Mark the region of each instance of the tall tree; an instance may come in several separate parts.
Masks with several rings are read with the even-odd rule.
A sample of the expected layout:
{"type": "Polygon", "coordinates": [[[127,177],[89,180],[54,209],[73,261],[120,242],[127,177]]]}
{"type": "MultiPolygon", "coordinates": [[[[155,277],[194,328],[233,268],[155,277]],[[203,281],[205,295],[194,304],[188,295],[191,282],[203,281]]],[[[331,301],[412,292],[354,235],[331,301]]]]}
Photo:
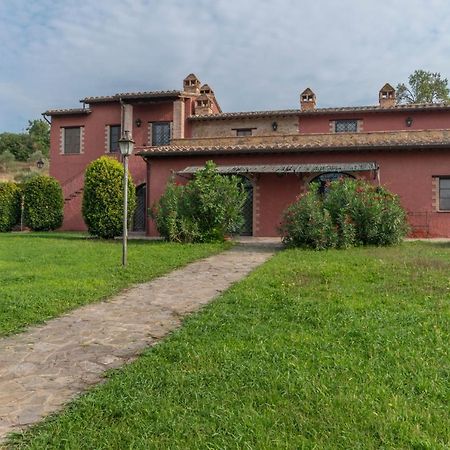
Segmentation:
{"type": "Polygon", "coordinates": [[[27,131],[31,139],[34,151],[40,151],[44,156],[48,157],[49,153],[50,141],[50,127],[48,123],[41,119],[36,119],[28,122],[27,131]]]}
{"type": "Polygon", "coordinates": [[[450,101],[449,94],[448,82],[447,78],[441,78],[441,74],[437,72],[432,72],[421,70],[416,70],[408,78],[409,87],[403,83],[398,84],[396,88],[397,100],[401,103],[438,103],[443,102],[445,103],[450,101]]]}

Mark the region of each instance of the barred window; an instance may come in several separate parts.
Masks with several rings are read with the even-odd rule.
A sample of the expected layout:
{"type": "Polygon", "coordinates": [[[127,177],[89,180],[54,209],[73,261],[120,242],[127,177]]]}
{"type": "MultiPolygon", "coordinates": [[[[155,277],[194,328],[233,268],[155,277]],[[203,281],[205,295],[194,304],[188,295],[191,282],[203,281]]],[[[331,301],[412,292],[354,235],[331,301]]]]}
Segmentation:
{"type": "Polygon", "coordinates": [[[64,128],[64,154],[77,154],[81,153],[81,148],[80,144],[81,140],[81,127],[71,127],[69,128],[64,128]]]}
{"type": "Polygon", "coordinates": [[[171,137],[171,131],[170,122],[154,122],[152,125],[152,146],[156,146],[169,145],[171,137]]]}
{"type": "Polygon", "coordinates": [[[335,123],[335,131],[336,133],[349,132],[357,132],[357,120],[351,119],[346,119],[344,120],[336,120],[335,123]]]}
{"type": "Polygon", "coordinates": [[[119,143],[121,127],[120,125],[111,125],[109,128],[109,152],[114,153],[120,152],[119,151],[119,143]]]}
{"type": "Polygon", "coordinates": [[[450,177],[448,178],[439,178],[439,210],[447,211],[450,210],[450,177]]]}

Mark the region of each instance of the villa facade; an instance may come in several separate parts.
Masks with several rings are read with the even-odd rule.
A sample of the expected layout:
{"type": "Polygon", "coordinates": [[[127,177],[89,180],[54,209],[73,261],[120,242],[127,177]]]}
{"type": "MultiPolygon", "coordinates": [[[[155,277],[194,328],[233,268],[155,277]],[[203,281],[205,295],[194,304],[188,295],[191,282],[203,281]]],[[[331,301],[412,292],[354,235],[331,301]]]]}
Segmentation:
{"type": "Polygon", "coordinates": [[[308,88],[300,94],[299,109],[226,113],[222,112],[211,88],[206,84],[202,85],[194,74],[184,78],[182,91],[127,93],[104,97],[89,97],[82,100],[83,107],[79,109],[51,110],[43,114],[51,117],[51,157],[50,174],[62,183],[65,200],[65,218],[63,228],[67,230],[85,230],[81,214],[81,205],[84,171],[88,163],[104,154],[120,159],[117,142],[122,131],[131,131],[135,144],[135,153],[130,159],[130,170],[137,188],[138,206],[134,219],[134,229],[155,237],[157,232],[148,212],[164,191],[170,177],[175,176],[179,182],[186,182],[207,160],[213,160],[221,173],[241,176],[247,187],[249,199],[245,207],[245,225],[242,233],[255,236],[276,236],[282,212],[300,194],[307,191],[311,180],[322,182],[344,176],[362,178],[381,184],[399,195],[403,206],[407,210],[413,236],[450,236],[450,106],[440,104],[400,105],[396,103],[395,90],[387,83],[378,93],[378,104],[373,106],[330,108],[317,108],[315,92],[308,88]]]}

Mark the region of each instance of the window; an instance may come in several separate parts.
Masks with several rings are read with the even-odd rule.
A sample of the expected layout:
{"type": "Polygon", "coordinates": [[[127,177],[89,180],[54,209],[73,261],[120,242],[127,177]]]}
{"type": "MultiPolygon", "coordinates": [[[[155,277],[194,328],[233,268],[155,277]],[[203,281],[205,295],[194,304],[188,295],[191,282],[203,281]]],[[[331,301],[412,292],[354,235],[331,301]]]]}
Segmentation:
{"type": "Polygon", "coordinates": [[[337,133],[350,132],[357,132],[358,130],[358,121],[353,119],[347,119],[343,120],[336,120],[335,123],[335,132],[337,133]]]}
{"type": "Polygon", "coordinates": [[[319,193],[325,195],[328,193],[329,187],[329,183],[345,178],[354,178],[353,176],[343,172],[327,172],[319,175],[311,180],[310,183],[319,183],[319,193]]]}
{"type": "Polygon", "coordinates": [[[252,128],[244,128],[240,129],[236,129],[236,136],[251,136],[252,134],[252,128]]]}
{"type": "Polygon", "coordinates": [[[448,178],[439,178],[439,210],[446,211],[450,211],[450,177],[448,178]]]}
{"type": "Polygon", "coordinates": [[[120,152],[119,151],[119,141],[120,137],[121,127],[120,125],[111,125],[109,128],[109,152],[114,153],[120,152]]]}
{"type": "Polygon", "coordinates": [[[68,128],[63,128],[63,154],[77,154],[81,153],[81,127],[72,127],[68,128]]]}
{"type": "Polygon", "coordinates": [[[170,122],[156,122],[152,124],[152,146],[156,146],[169,145],[171,137],[171,129],[170,122]]]}

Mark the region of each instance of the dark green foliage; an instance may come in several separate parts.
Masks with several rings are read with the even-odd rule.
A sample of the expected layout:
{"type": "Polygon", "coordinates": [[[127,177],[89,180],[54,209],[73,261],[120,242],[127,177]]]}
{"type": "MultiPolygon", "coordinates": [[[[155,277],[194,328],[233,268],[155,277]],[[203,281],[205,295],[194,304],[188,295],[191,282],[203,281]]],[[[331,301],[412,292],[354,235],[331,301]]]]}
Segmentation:
{"type": "Polygon", "coordinates": [[[224,176],[219,174],[214,163],[209,160],[204,168],[195,174],[193,180],[185,185],[176,185],[173,180],[170,181],[165,192],[154,208],[153,214],[159,234],[168,240],[178,242],[210,242],[223,240],[227,234],[238,233],[243,223],[242,209],[246,198],[245,190],[239,178],[234,176],[224,176]]]}
{"type": "MultiPolygon", "coordinates": [[[[107,239],[111,239],[122,234],[123,230],[123,180],[124,172],[123,165],[116,160],[105,156],[103,156],[89,164],[86,170],[85,176],[82,207],[82,214],[90,234],[96,236],[107,239]]],[[[136,205],[136,197],[135,188],[130,174],[128,174],[128,217],[130,222],[136,205]]]]}
{"type": "Polygon", "coordinates": [[[57,180],[52,177],[42,175],[38,175],[31,178],[24,183],[24,219],[25,225],[35,231],[43,231],[54,230],[60,227],[63,221],[63,208],[64,204],[62,190],[57,180]]]}
{"type": "Polygon", "coordinates": [[[31,138],[28,134],[22,133],[10,133],[6,132],[0,134],[0,154],[6,151],[8,151],[13,154],[16,160],[21,161],[27,161],[29,157],[34,151],[31,138]]]}
{"type": "Polygon", "coordinates": [[[6,132],[0,134],[0,154],[8,151],[13,154],[17,161],[27,161],[34,152],[40,152],[47,158],[49,154],[50,140],[50,127],[46,122],[40,119],[28,121],[27,133],[14,133],[6,132]]]}
{"type": "Polygon", "coordinates": [[[343,248],[361,245],[390,245],[398,243],[403,239],[408,230],[405,213],[400,204],[398,197],[381,187],[373,185],[362,180],[343,179],[329,183],[326,195],[319,193],[319,185],[313,184],[309,192],[301,197],[285,211],[280,230],[285,244],[290,247],[306,247],[320,249],[336,247],[343,248]]]}
{"type": "Polygon", "coordinates": [[[10,182],[0,183],[0,232],[4,232],[11,231],[13,227],[19,223],[21,210],[21,189],[16,183],[10,182]]]}

